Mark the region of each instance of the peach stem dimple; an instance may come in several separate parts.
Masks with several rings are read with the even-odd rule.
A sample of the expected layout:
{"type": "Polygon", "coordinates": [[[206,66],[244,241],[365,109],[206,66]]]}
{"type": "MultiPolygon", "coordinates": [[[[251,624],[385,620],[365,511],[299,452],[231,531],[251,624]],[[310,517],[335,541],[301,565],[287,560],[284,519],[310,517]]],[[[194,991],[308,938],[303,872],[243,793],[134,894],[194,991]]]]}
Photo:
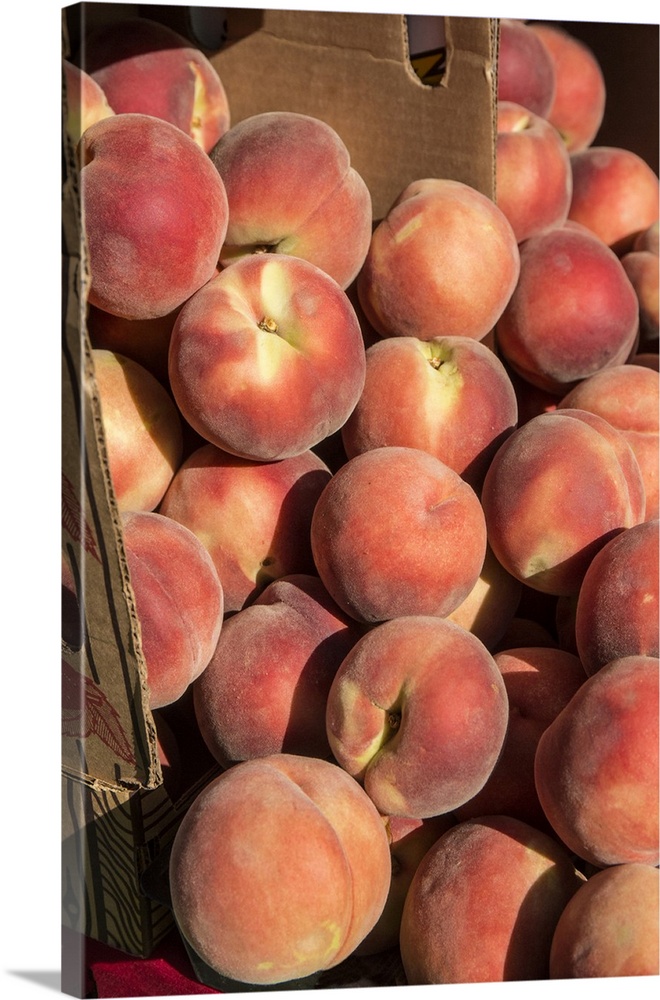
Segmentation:
{"type": "Polygon", "coordinates": [[[270,317],[266,317],[264,316],[258,324],[259,328],[265,332],[274,333],[278,333],[278,326],[276,321],[270,317]]]}

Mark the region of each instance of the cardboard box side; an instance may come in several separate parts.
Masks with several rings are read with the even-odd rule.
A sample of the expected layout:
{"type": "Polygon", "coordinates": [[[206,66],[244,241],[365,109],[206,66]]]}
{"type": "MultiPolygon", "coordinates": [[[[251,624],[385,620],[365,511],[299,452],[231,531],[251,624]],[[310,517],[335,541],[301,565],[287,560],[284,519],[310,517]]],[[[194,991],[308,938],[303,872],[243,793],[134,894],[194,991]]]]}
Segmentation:
{"type": "MultiPolygon", "coordinates": [[[[98,392],[94,380],[92,353],[85,325],[85,303],[89,277],[82,231],[79,183],[75,154],[63,122],[63,170],[62,215],[63,242],[62,301],[63,344],[62,351],[62,554],[72,578],[78,606],[80,649],[62,641],[62,760],[68,767],[120,785],[154,787],[161,779],[157,755],[155,728],[149,710],[138,624],[105,450],[98,392]]],[[[66,26],[63,22],[63,53],[68,53],[66,26]]],[[[66,84],[63,78],[63,116],[66,108],[66,84]]]]}

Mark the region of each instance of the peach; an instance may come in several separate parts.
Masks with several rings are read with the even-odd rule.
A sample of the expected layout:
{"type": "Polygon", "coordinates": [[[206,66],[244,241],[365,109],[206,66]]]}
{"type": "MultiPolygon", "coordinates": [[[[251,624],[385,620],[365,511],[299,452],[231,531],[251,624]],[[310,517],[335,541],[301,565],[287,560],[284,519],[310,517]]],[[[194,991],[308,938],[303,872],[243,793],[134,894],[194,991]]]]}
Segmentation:
{"type": "Polygon", "coordinates": [[[621,255],[621,262],[636,293],[639,306],[640,350],[650,347],[658,348],[660,325],[660,264],[657,254],[649,250],[631,250],[621,255]]]}
{"type": "Polygon", "coordinates": [[[528,24],[514,18],[501,18],[499,24],[499,35],[497,93],[498,100],[512,102],[521,105],[536,115],[546,119],[554,99],[556,86],[554,62],[544,43],[528,24]]]}
{"type": "Polygon", "coordinates": [[[658,373],[638,365],[626,364],[605,369],[578,383],[558,404],[558,409],[575,408],[595,413],[607,420],[622,433],[630,445],[637,459],[644,483],[646,499],[645,518],[649,520],[659,517],[659,437],[660,377],[658,373]]]}
{"type": "Polygon", "coordinates": [[[390,851],[384,822],[359,784],[334,763],[315,758],[278,754],[237,764],[207,785],[197,796],[179,826],[173,844],[169,868],[173,912],[181,934],[200,957],[224,979],[261,986],[299,981],[340,964],[370,931],[383,910],[390,884],[390,851]]]}
{"type": "Polygon", "coordinates": [[[482,570],[486,548],[486,530],[483,512],[474,490],[443,462],[426,452],[412,448],[389,446],[372,449],[347,461],[326,484],[313,511],[310,536],[315,568],[336,603],[358,621],[370,624],[410,614],[447,616],[469,595],[482,570]]]}
{"type": "Polygon", "coordinates": [[[152,511],[158,506],[182,460],[183,438],[181,418],[173,400],[161,383],[146,369],[136,362],[116,352],[94,349],[92,355],[95,377],[101,405],[101,414],[108,465],[118,510],[152,511]]]}
{"type": "Polygon", "coordinates": [[[276,462],[255,462],[234,457],[208,443],[193,451],[178,469],[161,503],[159,511],[186,526],[198,536],[210,553],[223,585],[226,612],[235,612],[251,601],[273,580],[294,573],[315,574],[310,537],[312,515],[322,490],[332,477],[324,462],[311,452],[276,462]]]}
{"type": "Polygon", "coordinates": [[[359,400],[341,429],[346,456],[351,457],[377,447],[396,445],[421,449],[434,455],[455,471],[478,492],[495,451],[517,424],[517,406],[514,389],[502,364],[493,352],[482,343],[466,337],[456,336],[422,340],[412,337],[394,337],[381,340],[367,349],[365,385],[359,400]]]}
{"type": "Polygon", "coordinates": [[[101,86],[86,72],[65,59],[63,63],[63,71],[66,89],[66,111],[65,128],[75,148],[84,131],[91,125],[115,114],[101,86]]]}
{"type": "Polygon", "coordinates": [[[375,228],[364,264],[357,278],[357,290],[364,314],[372,327],[383,337],[410,336],[426,341],[440,336],[465,336],[480,341],[491,331],[514,290],[519,274],[519,254],[515,234],[504,213],[485,195],[466,184],[451,179],[426,178],[410,183],[399,195],[385,217],[375,228]]]}
{"type": "Polygon", "coordinates": [[[141,649],[146,664],[149,705],[153,710],[177,701],[207,666],[219,638],[223,619],[223,595],[222,586],[209,554],[197,537],[186,527],[159,513],[151,512],[125,512],[121,518],[124,545],[139,627],[141,649]]]}
{"type": "Polygon", "coordinates": [[[614,146],[591,146],[570,155],[573,186],[568,218],[587,227],[609,246],[615,247],[634,238],[659,218],[659,183],[657,174],[641,156],[631,150],[614,146]]]}
{"type": "Polygon", "coordinates": [[[605,368],[625,363],[636,347],[639,326],[637,297],[623,266],[612,250],[593,234],[577,228],[564,226],[548,230],[530,238],[520,248],[520,279],[497,324],[496,331],[498,349],[509,366],[528,382],[547,392],[563,395],[579,381],[605,368]]]}
{"type": "Polygon", "coordinates": [[[504,650],[494,654],[494,660],[503,677],[509,704],[509,718],[506,738],[501,755],[485,784],[471,799],[453,810],[459,821],[486,815],[502,814],[515,817],[541,829],[546,828],[547,822],[536,792],[534,774],[534,758],[540,735],[561,711],[586,679],[586,672],[578,657],[564,650],[548,647],[524,647],[504,650]]]}
{"type": "Polygon", "coordinates": [[[461,604],[446,616],[447,620],[461,626],[475,635],[490,651],[500,641],[513,622],[520,602],[522,587],[521,582],[507,572],[494,555],[488,544],[481,572],[473,588],[461,604]]]}
{"type": "Polygon", "coordinates": [[[393,816],[385,818],[392,860],[392,872],[390,890],[382,913],[375,926],[353,952],[355,956],[375,955],[387,950],[398,948],[401,919],[406,895],[415,872],[423,857],[441,835],[456,824],[452,813],[423,819],[393,816]]]}
{"type": "Polygon", "coordinates": [[[400,937],[401,955],[408,985],[546,980],[553,934],[562,912],[584,881],[564,847],[542,831],[510,816],[493,816],[458,823],[436,841],[417,868],[404,905],[400,937]]]}
{"type": "Polygon", "coordinates": [[[659,939],[659,909],[660,871],[651,865],[628,863],[610,867],[595,873],[584,883],[569,901],[556,926],[550,954],[550,979],[576,979],[639,976],[657,976],[660,972],[659,939]]]}
{"type": "Polygon", "coordinates": [[[643,351],[634,355],[629,361],[629,363],[638,365],[649,368],[655,371],[660,371],[660,358],[658,352],[647,351],[643,351]]]}
{"type": "Polygon", "coordinates": [[[555,596],[577,593],[590,563],[598,551],[615,535],[643,520],[645,499],[642,479],[637,461],[624,436],[601,417],[581,410],[565,409],[539,415],[516,430],[498,450],[486,475],[481,500],[487,526],[488,542],[505,569],[532,590],[555,596]]]}
{"type": "Polygon", "coordinates": [[[224,766],[243,760],[281,752],[330,758],[325,722],[327,696],[338,666],[364,631],[336,606],[317,577],[298,574],[283,577],[269,584],[251,604],[227,619],[209,665],[193,686],[196,719],[203,737],[213,756],[224,766]]]}
{"type": "Polygon", "coordinates": [[[284,254],[247,256],[220,272],[184,304],[174,324],[169,349],[169,377],[173,395],[185,419],[201,436],[226,452],[255,461],[274,461],[303,453],[339,429],[356,405],[364,385],[366,360],[358,319],[344,291],[327,273],[305,260],[284,254]]]}
{"type": "Polygon", "coordinates": [[[639,251],[646,251],[654,253],[657,257],[660,253],[660,221],[657,219],[647,227],[638,233],[637,233],[633,241],[632,250],[639,251]]]}
{"type": "Polygon", "coordinates": [[[452,811],[480,791],[493,769],[504,744],[508,720],[508,703],[503,679],[486,647],[473,634],[439,617],[402,616],[372,628],[350,650],[337,671],[328,694],[326,722],[329,742],[336,761],[361,784],[382,814],[423,819],[452,811]]]}
{"type": "Polygon", "coordinates": [[[210,156],[225,185],[229,203],[229,225],[220,260],[224,267],[247,255],[266,253],[291,255],[308,261],[327,273],[344,289],[355,279],[368,250],[372,225],[371,195],[363,178],[351,165],[349,151],[339,134],[327,123],[315,117],[287,111],[272,111],[253,115],[234,125],[211,150],[210,156]]]}
{"type": "Polygon", "coordinates": [[[535,779],[538,796],[547,818],[560,840],[580,858],[598,867],[634,862],[657,865],[660,860],[658,820],[659,816],[658,705],[660,662],[657,657],[633,655],[610,661],[584,682],[568,703],[540,736],[535,757],[535,779]]]}
{"type": "Polygon", "coordinates": [[[83,219],[91,275],[89,303],[126,319],[142,320],[165,316],[183,303],[214,274],[227,226],[227,198],[221,179],[203,150],[176,126],[147,114],[116,114],[93,125],[84,132],[79,145],[80,177],[83,219]]]}
{"type": "Polygon", "coordinates": [[[550,122],[519,104],[500,100],[497,105],[496,166],[496,202],[511,224],[518,243],[550,227],[562,225],[567,219],[572,193],[572,176],[569,155],[559,132],[550,122]]]}
{"type": "Polygon", "coordinates": [[[629,528],[610,540],[597,554],[588,568],[578,594],[575,612],[575,636],[577,649],[588,675],[592,675],[612,660],[631,655],[660,655],[658,640],[659,606],[658,597],[660,522],[656,519],[629,528]]]}
{"type": "Polygon", "coordinates": [[[199,48],[168,26],[147,17],[124,17],[88,32],[81,47],[80,59],[86,70],[105,92],[116,113],[140,113],[156,117],[173,124],[190,137],[207,153],[230,126],[230,113],[226,92],[214,66],[199,48]]]}
{"type": "Polygon", "coordinates": [[[604,117],[607,93],[606,82],[599,62],[591,48],[582,40],[573,36],[570,32],[556,24],[532,23],[530,27],[544,44],[553,62],[555,79],[555,91],[552,103],[546,116],[548,121],[559,131],[569,153],[590,146],[596,138],[604,117]]]}

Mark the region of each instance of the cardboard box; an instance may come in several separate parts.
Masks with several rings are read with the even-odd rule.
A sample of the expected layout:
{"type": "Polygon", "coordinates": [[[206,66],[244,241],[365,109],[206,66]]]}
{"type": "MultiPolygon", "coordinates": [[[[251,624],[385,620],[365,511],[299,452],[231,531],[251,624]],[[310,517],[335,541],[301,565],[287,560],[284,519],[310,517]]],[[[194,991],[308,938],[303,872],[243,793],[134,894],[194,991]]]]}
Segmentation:
{"type": "MultiPolygon", "coordinates": [[[[172,926],[169,909],[142,893],[139,879],[150,862],[166,850],[189,803],[217,769],[200,748],[185,787],[174,797],[168,792],[158,757],[154,719],[148,707],[140,634],[122,541],[120,522],[109,474],[85,315],[88,279],[74,151],[65,140],[63,183],[62,550],[74,578],[79,607],[62,645],[62,920],[65,927],[139,956],[147,956],[172,926]]],[[[262,111],[282,108],[322,118],[338,131],[372,193],[375,219],[382,217],[405,184],[424,176],[445,176],[461,180],[492,196],[494,181],[494,140],[497,21],[482,18],[450,17],[443,19],[444,51],[424,55],[420,76],[409,59],[405,17],[398,15],[225,8],[226,40],[216,51],[204,49],[221,76],[229,98],[233,122],[262,111]],[[431,65],[434,86],[419,79],[431,65]]],[[[74,57],[84,28],[137,12],[165,21],[203,48],[193,31],[190,8],[84,3],[63,8],[63,53],[74,57]]]]}

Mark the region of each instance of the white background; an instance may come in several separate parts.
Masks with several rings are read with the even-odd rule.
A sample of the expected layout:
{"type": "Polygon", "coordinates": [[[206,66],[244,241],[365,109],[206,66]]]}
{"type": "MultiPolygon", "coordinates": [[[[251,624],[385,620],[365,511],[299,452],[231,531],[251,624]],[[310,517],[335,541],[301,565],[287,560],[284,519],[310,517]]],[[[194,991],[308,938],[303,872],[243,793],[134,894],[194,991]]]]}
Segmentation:
{"type": "MultiPolygon", "coordinates": [[[[2,511],[2,618],[4,655],[0,676],[2,807],[0,823],[0,933],[2,993],[8,998],[45,997],[59,992],[60,876],[60,723],[59,613],[60,547],[60,77],[61,3],[52,0],[12,2],[2,8],[2,162],[1,187],[2,232],[0,344],[2,511]]],[[[650,2],[631,0],[621,7],[594,0],[464,2],[405,3],[298,2],[272,3],[242,1],[235,6],[299,9],[373,10],[390,13],[429,13],[557,19],[658,22],[657,12],[650,2]]],[[[532,987],[535,997],[567,992],[578,997],[602,994],[604,986],[644,997],[657,987],[657,981],[631,980],[568,984],[537,983],[532,987]]],[[[529,987],[522,984],[448,988],[459,996],[529,998],[529,987]]],[[[337,998],[348,1000],[345,991],[337,991],[337,998]]]]}

